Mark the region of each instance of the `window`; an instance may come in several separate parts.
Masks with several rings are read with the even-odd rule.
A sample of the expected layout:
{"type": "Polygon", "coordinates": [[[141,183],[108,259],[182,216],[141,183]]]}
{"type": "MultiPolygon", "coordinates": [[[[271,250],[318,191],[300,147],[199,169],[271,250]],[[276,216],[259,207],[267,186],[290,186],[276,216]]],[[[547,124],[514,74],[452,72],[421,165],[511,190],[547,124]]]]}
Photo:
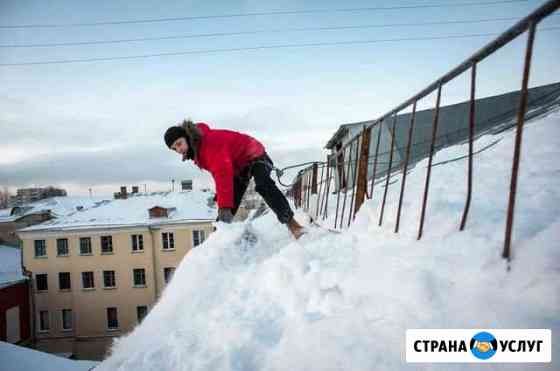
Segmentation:
{"type": "Polygon", "coordinates": [[[59,290],[70,290],[71,288],[71,279],[70,272],[59,272],[59,290]]]}
{"type": "Polygon", "coordinates": [[[175,268],[173,267],[167,267],[165,268],[164,269],[164,279],[166,284],[169,283],[172,277],[175,270],[175,268]]]}
{"type": "Polygon", "coordinates": [[[112,288],[116,287],[115,271],[103,271],[104,287],[107,288],[112,288]]]}
{"type": "Polygon", "coordinates": [[[94,272],[90,271],[86,272],[82,272],[82,284],[84,289],[91,289],[95,288],[94,279],[94,272]]]}
{"type": "Polygon", "coordinates": [[[162,237],[163,247],[164,250],[169,250],[174,249],[174,238],[173,233],[162,233],[162,237]]]}
{"type": "Polygon", "coordinates": [[[72,310],[70,309],[62,309],[62,329],[63,331],[67,331],[72,330],[72,310]]]}
{"type": "Polygon", "coordinates": [[[194,230],[193,233],[193,246],[195,247],[203,243],[205,239],[205,231],[203,230],[194,230]]]}
{"type": "Polygon", "coordinates": [[[139,324],[146,316],[147,314],[147,306],[137,306],[137,320],[139,324]]]}
{"type": "Polygon", "coordinates": [[[104,254],[111,254],[113,253],[112,236],[101,236],[101,253],[104,254]]]}
{"type": "Polygon", "coordinates": [[[68,243],[68,239],[64,238],[62,239],[57,239],[57,256],[68,256],[69,254],[68,243]]]}
{"type": "Polygon", "coordinates": [[[45,240],[36,240],[34,241],[35,257],[46,257],[47,255],[46,248],[46,244],[45,240]]]}
{"type": "Polygon", "coordinates": [[[117,308],[115,307],[110,307],[108,308],[107,309],[107,328],[110,330],[118,329],[119,326],[118,321],[117,308]]]}
{"type": "Polygon", "coordinates": [[[48,289],[48,275],[46,274],[37,274],[36,277],[36,285],[37,291],[47,291],[48,289]]]}
{"type": "Polygon", "coordinates": [[[133,269],[134,282],[134,286],[146,286],[145,273],[145,269],[141,268],[139,269],[133,269]]]}
{"type": "Polygon", "coordinates": [[[80,254],[83,255],[92,255],[91,238],[89,237],[83,237],[81,238],[80,239],[80,254]]]}
{"type": "Polygon", "coordinates": [[[39,313],[39,331],[44,332],[49,331],[50,329],[49,316],[49,312],[45,310],[41,310],[39,313]]]}
{"type": "Polygon", "coordinates": [[[143,235],[132,235],[132,251],[143,251],[144,247],[143,246],[143,235]]]}

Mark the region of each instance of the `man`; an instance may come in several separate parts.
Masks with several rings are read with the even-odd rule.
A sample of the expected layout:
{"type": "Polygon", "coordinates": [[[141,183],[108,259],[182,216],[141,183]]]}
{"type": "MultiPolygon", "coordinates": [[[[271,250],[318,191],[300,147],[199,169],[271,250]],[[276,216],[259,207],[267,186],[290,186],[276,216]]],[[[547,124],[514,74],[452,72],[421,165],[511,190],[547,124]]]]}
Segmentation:
{"type": "Polygon", "coordinates": [[[191,120],[184,120],[181,124],[168,128],[164,135],[164,139],[167,146],[181,155],[183,160],[192,160],[199,168],[207,170],[212,174],[215,183],[218,207],[218,220],[230,224],[239,207],[250,180],[253,176],[255,183],[255,189],[262,197],[281,223],[286,224],[293,236],[297,239],[304,233],[304,229],[294,218],[294,214],[285,196],[277,187],[270,175],[274,164],[267,154],[263,145],[253,137],[235,131],[212,129],[205,123],[194,124],[191,120]]]}

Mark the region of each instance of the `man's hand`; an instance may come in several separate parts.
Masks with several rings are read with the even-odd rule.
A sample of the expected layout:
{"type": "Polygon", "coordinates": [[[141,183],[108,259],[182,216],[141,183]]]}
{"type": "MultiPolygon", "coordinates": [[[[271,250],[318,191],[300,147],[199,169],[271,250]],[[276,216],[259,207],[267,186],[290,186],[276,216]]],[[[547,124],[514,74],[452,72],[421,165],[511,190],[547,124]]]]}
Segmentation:
{"type": "Polygon", "coordinates": [[[218,211],[218,216],[217,221],[220,221],[226,223],[231,223],[233,219],[233,215],[231,209],[229,208],[220,208],[218,211]]]}

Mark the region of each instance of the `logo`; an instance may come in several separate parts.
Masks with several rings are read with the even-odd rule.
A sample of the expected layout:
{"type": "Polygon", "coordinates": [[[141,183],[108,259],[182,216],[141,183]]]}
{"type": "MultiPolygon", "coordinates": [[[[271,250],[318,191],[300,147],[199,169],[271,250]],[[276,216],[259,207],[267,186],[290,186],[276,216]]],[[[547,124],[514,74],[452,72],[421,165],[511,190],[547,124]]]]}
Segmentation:
{"type": "Polygon", "coordinates": [[[412,363],[432,363],[436,362],[447,363],[550,363],[552,356],[552,348],[551,344],[552,334],[550,329],[475,329],[407,329],[406,334],[406,361],[412,363]]]}
{"type": "Polygon", "coordinates": [[[488,332],[480,332],[474,335],[470,341],[470,349],[472,354],[477,358],[485,360],[490,358],[495,355],[498,348],[498,342],[492,334],[488,332]]]}

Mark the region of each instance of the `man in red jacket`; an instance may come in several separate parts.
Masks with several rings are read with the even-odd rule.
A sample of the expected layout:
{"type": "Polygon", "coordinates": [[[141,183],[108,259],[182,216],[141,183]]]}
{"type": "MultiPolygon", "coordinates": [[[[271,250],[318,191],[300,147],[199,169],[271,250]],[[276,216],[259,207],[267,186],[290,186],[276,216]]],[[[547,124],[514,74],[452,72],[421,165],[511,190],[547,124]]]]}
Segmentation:
{"type": "Polygon", "coordinates": [[[303,227],[294,219],[294,215],[285,196],[277,187],[270,175],[274,165],[267,154],[263,145],[253,137],[235,131],[212,129],[205,123],[194,124],[191,120],[185,120],[180,124],[169,128],[164,135],[164,139],[168,147],[181,155],[183,160],[192,160],[199,168],[207,170],[212,174],[215,182],[218,207],[218,221],[230,223],[238,209],[251,177],[255,180],[255,189],[263,198],[267,204],[275,213],[280,222],[287,225],[291,233],[297,240],[304,232],[303,227]]]}

